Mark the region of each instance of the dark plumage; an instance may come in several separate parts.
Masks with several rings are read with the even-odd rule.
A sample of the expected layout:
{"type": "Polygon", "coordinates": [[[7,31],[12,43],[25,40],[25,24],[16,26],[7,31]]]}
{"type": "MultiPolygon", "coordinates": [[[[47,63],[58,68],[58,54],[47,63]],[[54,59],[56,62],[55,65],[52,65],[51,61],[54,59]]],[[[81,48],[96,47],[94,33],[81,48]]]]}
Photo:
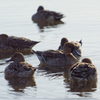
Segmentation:
{"type": "Polygon", "coordinates": [[[40,42],[38,41],[33,41],[29,39],[22,37],[9,36],[6,34],[0,34],[0,51],[7,50],[25,50],[30,49],[31,50],[33,46],[37,44],[38,43],[40,42]]]}
{"type": "Polygon", "coordinates": [[[63,50],[63,52],[59,50],[53,50],[39,51],[34,51],[33,49],[33,51],[37,56],[41,63],[44,63],[48,65],[57,66],[69,66],[74,64],[79,61],[78,60],[76,57],[74,57],[72,53],[74,48],[74,44],[72,43],[68,43],[70,42],[66,43],[65,44],[63,50]]]}
{"type": "MultiPolygon", "coordinates": [[[[75,57],[81,56],[82,54],[81,48],[82,44],[82,40],[74,42],[72,40],[72,43],[74,43],[74,48],[73,52],[72,52],[75,57]]],[[[63,50],[63,47],[66,42],[69,42],[67,38],[63,37],[61,40],[60,45],[58,49],[59,50],[63,50]]]]}
{"type": "Polygon", "coordinates": [[[64,17],[63,14],[58,13],[54,11],[44,10],[43,6],[39,6],[37,10],[37,13],[32,16],[32,20],[59,20],[64,17]]]}
{"type": "Polygon", "coordinates": [[[36,71],[36,68],[34,67],[32,67],[32,65],[27,63],[26,61],[25,63],[25,59],[22,53],[18,52],[17,52],[13,54],[10,60],[9,60],[5,62],[14,61],[11,63],[6,67],[4,73],[5,71],[5,76],[8,77],[32,77],[33,76],[35,71],[36,71]]]}
{"type": "Polygon", "coordinates": [[[94,66],[92,62],[89,58],[85,58],[81,61],[83,62],[79,62],[75,64],[74,64],[70,70],[70,76],[73,80],[73,78],[78,78],[79,80],[83,79],[84,81],[84,79],[89,80],[95,79],[97,76],[97,70],[95,66],[94,66]]]}

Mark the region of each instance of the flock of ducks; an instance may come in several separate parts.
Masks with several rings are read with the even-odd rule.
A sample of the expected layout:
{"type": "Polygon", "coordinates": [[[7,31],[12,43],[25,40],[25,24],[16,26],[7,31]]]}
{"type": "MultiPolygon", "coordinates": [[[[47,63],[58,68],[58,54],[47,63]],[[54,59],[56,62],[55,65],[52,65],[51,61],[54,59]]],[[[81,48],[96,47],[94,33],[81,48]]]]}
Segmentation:
{"type": "MultiPolygon", "coordinates": [[[[36,41],[30,40],[26,38],[21,37],[9,36],[6,34],[1,34],[0,37],[0,51],[18,50],[24,50],[29,49],[33,51],[31,52],[35,53],[40,62],[40,63],[44,63],[47,65],[51,65],[52,67],[59,66],[57,67],[64,66],[71,66],[69,71],[70,75],[70,79],[76,79],[83,80],[83,79],[87,80],[91,80],[96,78],[97,76],[97,70],[95,66],[89,58],[84,58],[80,63],[79,58],[80,57],[82,56],[81,49],[82,44],[82,40],[74,42],[73,41],[69,42],[70,41],[66,38],[65,37],[61,39],[61,41],[60,45],[57,50],[53,50],[39,51],[32,50],[32,48],[35,45],[41,41],[36,41]]],[[[34,67],[26,62],[25,63],[25,59],[23,54],[19,52],[15,52],[11,57],[12,58],[6,61],[7,62],[13,61],[6,67],[4,72],[6,77],[33,77],[35,72],[37,68],[34,67]]],[[[44,10],[43,6],[39,6],[38,10],[37,8],[37,13],[32,16],[32,19],[41,20],[59,20],[64,17],[63,14],[57,13],[53,11],[44,10]]]]}

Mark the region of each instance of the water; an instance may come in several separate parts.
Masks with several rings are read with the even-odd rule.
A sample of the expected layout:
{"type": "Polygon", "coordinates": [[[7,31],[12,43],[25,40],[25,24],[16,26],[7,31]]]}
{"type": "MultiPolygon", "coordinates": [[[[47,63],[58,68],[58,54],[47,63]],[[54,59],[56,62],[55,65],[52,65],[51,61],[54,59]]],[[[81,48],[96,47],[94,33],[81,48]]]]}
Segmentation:
{"type": "MultiPolygon", "coordinates": [[[[13,100],[17,99],[22,100],[32,99],[37,100],[63,100],[68,99],[68,100],[72,98],[76,100],[77,99],[100,99],[100,72],[99,74],[100,66],[99,61],[100,49],[99,45],[100,45],[100,9],[99,0],[67,0],[15,0],[17,1],[9,0],[10,1],[5,0],[1,0],[0,3],[0,33],[5,33],[11,36],[13,35],[16,36],[23,37],[42,42],[33,47],[34,51],[35,50],[57,49],[59,44],[62,37],[67,37],[70,41],[74,41],[82,39],[83,40],[82,53],[82,58],[87,57],[91,59],[96,67],[97,67],[98,73],[98,80],[95,85],[95,88],[86,90],[83,92],[75,92],[71,91],[71,90],[68,78],[67,72],[59,72],[61,71],[56,72],[56,69],[50,69],[51,71],[46,70],[42,68],[37,70],[33,79],[18,79],[21,80],[20,82],[16,79],[5,79],[3,71],[8,64],[4,62],[10,58],[2,58],[0,61],[0,99],[3,100],[13,100]],[[46,26],[42,29],[40,29],[37,23],[35,23],[31,20],[31,16],[36,12],[37,8],[39,5],[43,5],[46,9],[54,10],[63,13],[66,17],[61,20],[62,22],[56,25],[46,26]]],[[[31,64],[35,67],[39,67],[39,62],[35,54],[28,54],[30,55],[25,55],[26,62],[30,63],[31,64]]]]}

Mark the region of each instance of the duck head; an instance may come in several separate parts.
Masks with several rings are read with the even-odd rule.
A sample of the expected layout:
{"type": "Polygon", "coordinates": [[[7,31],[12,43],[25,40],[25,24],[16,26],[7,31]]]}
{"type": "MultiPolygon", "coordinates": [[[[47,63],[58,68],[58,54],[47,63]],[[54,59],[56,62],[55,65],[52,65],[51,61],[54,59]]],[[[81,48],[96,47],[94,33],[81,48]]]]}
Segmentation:
{"type": "Polygon", "coordinates": [[[0,34],[0,42],[1,42],[8,38],[9,36],[6,34],[0,34]]]}
{"type": "Polygon", "coordinates": [[[61,40],[60,46],[59,47],[59,51],[60,49],[63,50],[63,47],[66,42],[69,42],[67,38],[63,37],[61,40]]]}
{"type": "Polygon", "coordinates": [[[37,12],[44,10],[44,7],[43,6],[39,6],[37,10],[37,12]]]}
{"type": "Polygon", "coordinates": [[[83,58],[81,62],[88,63],[92,64],[92,61],[88,58],[84,58],[84,60],[83,58]]]}
{"type": "Polygon", "coordinates": [[[69,55],[73,52],[74,48],[74,44],[70,42],[67,42],[64,44],[63,51],[65,55],[69,55]]]}
{"type": "Polygon", "coordinates": [[[16,62],[24,62],[25,60],[25,59],[22,53],[18,52],[14,53],[11,57],[12,58],[6,61],[7,62],[13,61],[16,62]]]}

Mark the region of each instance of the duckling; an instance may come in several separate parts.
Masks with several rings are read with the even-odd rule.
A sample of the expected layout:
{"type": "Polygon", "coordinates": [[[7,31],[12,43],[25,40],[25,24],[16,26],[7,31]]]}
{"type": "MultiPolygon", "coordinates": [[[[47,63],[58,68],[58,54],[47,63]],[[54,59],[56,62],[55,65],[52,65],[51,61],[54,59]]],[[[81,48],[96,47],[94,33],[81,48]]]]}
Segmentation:
{"type": "Polygon", "coordinates": [[[14,61],[11,63],[6,67],[4,73],[5,71],[5,77],[32,77],[33,76],[35,71],[36,71],[36,68],[34,67],[32,67],[32,65],[27,63],[26,61],[25,63],[25,59],[22,53],[18,52],[16,52],[10,57],[12,58],[6,61],[7,62],[14,61]]]}
{"type": "Polygon", "coordinates": [[[74,44],[69,42],[67,42],[64,44],[63,51],[64,52],[62,52],[58,50],[54,50],[40,51],[36,51],[32,50],[37,56],[40,61],[40,63],[44,63],[48,65],[57,66],[69,66],[75,64],[77,61],[78,63],[78,60],[72,53],[74,49],[74,44]]]}
{"type": "Polygon", "coordinates": [[[58,13],[54,11],[52,11],[44,10],[44,7],[43,6],[39,6],[37,10],[37,13],[32,16],[32,20],[59,20],[64,17],[63,14],[58,13]]]}
{"type": "Polygon", "coordinates": [[[82,60],[82,61],[75,64],[71,67],[70,71],[70,75],[71,79],[85,80],[87,81],[88,80],[96,79],[97,77],[97,70],[95,66],[95,64],[94,66],[92,62],[89,58],[85,58],[83,59],[82,60]]]}
{"type": "Polygon", "coordinates": [[[6,34],[0,34],[0,51],[2,51],[6,50],[4,51],[8,50],[6,51],[13,50],[31,50],[33,46],[37,44],[38,43],[40,42],[38,41],[33,41],[29,39],[22,37],[9,36],[6,34]]]}
{"type": "MultiPolygon", "coordinates": [[[[82,44],[82,40],[78,41],[74,42],[74,41],[71,42],[75,44],[75,47],[72,53],[73,53],[74,56],[81,56],[82,54],[81,48],[82,44]]],[[[70,42],[69,41],[67,38],[63,37],[61,40],[60,45],[58,49],[59,50],[63,50],[63,47],[66,42],[70,42]]]]}

